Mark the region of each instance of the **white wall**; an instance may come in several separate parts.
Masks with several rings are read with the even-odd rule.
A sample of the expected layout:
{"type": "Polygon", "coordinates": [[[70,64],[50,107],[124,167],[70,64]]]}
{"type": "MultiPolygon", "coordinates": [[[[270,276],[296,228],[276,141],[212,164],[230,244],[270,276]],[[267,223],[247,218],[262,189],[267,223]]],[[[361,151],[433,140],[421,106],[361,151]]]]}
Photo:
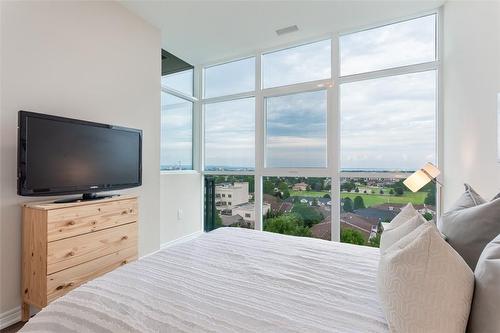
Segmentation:
{"type": "Polygon", "coordinates": [[[490,199],[500,191],[500,165],[496,159],[496,97],[500,89],[500,2],[468,1],[448,1],[444,7],[444,159],[444,209],[450,206],[463,191],[463,182],[469,183],[485,198],[490,199]]]}
{"type": "Polygon", "coordinates": [[[30,199],[16,196],[16,131],[18,110],[27,110],[138,128],[144,130],[143,153],[143,186],[127,191],[140,196],[140,215],[139,242],[141,256],[159,248],[160,243],[159,202],[160,189],[159,156],[160,132],[160,32],[116,2],[35,2],[1,2],[1,144],[0,148],[1,166],[0,197],[1,201],[0,240],[1,257],[0,264],[0,314],[17,307],[20,303],[20,272],[21,234],[20,204],[30,199]]]}
{"type": "Polygon", "coordinates": [[[201,221],[202,206],[201,201],[202,192],[201,175],[197,173],[189,174],[161,174],[160,215],[161,243],[163,244],[184,236],[197,232],[202,230],[201,221]],[[182,211],[178,218],[178,209],[182,211]]]}

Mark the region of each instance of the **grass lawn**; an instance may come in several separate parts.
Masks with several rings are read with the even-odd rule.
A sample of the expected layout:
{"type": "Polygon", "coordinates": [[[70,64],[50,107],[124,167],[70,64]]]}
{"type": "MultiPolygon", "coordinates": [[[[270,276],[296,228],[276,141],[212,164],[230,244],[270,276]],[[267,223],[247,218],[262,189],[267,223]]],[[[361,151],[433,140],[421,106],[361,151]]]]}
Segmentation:
{"type": "MultiPolygon", "coordinates": [[[[341,193],[341,198],[350,197],[353,201],[356,196],[361,196],[363,199],[366,207],[387,203],[400,204],[405,204],[409,202],[416,205],[424,203],[425,198],[427,194],[426,192],[418,192],[414,193],[409,191],[405,191],[403,196],[397,196],[386,194],[382,195],[377,193],[376,194],[354,193],[341,193]]],[[[329,192],[321,191],[290,191],[290,196],[317,197],[322,197],[329,192]]],[[[386,193],[390,190],[384,190],[386,193]]]]}
{"type": "Polygon", "coordinates": [[[401,204],[405,204],[409,202],[416,205],[424,203],[425,198],[427,194],[426,192],[419,192],[415,193],[411,192],[405,192],[403,196],[398,196],[375,194],[353,193],[341,193],[341,198],[351,197],[352,201],[358,195],[362,197],[364,201],[366,207],[387,203],[401,204]]]}
{"type": "Polygon", "coordinates": [[[331,194],[327,191],[290,191],[290,196],[310,197],[322,197],[326,194],[331,194]]]}

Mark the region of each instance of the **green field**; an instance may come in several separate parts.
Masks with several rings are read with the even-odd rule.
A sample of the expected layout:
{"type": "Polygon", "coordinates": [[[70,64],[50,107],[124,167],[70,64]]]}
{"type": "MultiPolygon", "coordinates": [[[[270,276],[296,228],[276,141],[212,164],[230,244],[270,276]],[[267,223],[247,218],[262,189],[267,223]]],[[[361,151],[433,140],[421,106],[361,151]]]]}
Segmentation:
{"type": "MultiPolygon", "coordinates": [[[[341,198],[350,197],[353,201],[356,196],[361,196],[363,199],[366,207],[387,203],[400,204],[405,204],[409,202],[416,205],[424,203],[425,198],[427,194],[426,192],[417,192],[415,193],[407,191],[401,196],[397,196],[386,194],[382,195],[377,193],[378,194],[352,193],[341,193],[341,198]]],[[[322,197],[329,192],[321,191],[290,191],[290,196],[318,197],[322,197]]],[[[390,190],[384,190],[386,193],[390,190]]]]}
{"type": "Polygon", "coordinates": [[[330,194],[329,193],[328,191],[290,191],[290,196],[295,196],[314,197],[322,197],[326,194],[330,194]]]}

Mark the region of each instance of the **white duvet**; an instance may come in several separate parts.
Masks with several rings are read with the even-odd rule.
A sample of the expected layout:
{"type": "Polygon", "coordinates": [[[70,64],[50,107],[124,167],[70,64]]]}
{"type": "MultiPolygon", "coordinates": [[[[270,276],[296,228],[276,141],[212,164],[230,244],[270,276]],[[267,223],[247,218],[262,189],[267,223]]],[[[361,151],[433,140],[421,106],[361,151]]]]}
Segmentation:
{"type": "Polygon", "coordinates": [[[50,304],[27,323],[21,332],[263,332],[387,332],[388,328],[377,298],[375,279],[379,257],[378,249],[307,238],[302,238],[236,228],[221,228],[190,241],[173,246],[115,270],[76,289],[50,304]]]}

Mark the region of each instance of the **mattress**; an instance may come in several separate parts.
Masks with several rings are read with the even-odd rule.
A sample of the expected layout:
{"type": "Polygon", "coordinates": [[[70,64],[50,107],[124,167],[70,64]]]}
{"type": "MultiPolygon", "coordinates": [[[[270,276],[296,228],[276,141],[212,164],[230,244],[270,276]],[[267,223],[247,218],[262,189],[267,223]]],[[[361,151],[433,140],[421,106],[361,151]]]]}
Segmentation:
{"type": "Polygon", "coordinates": [[[220,228],[190,241],[172,246],[117,269],[79,287],[51,303],[28,322],[21,332],[262,332],[385,332],[389,331],[377,297],[376,286],[376,274],[379,257],[379,249],[308,238],[303,238],[237,228],[220,228]]]}

